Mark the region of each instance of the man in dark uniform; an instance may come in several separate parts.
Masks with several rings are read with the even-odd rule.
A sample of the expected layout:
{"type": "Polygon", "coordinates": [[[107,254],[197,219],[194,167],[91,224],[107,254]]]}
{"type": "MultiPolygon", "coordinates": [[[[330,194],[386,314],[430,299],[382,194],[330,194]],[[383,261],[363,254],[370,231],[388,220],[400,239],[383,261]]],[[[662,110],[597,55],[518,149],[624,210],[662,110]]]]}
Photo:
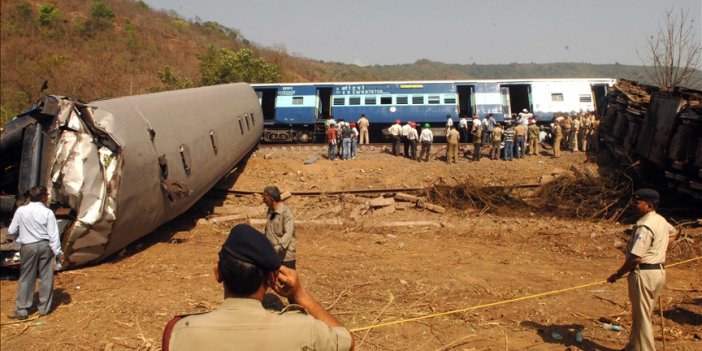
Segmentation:
{"type": "Polygon", "coordinates": [[[174,318],[168,323],[163,335],[162,350],[254,350],[258,351],[277,350],[351,350],[355,344],[352,335],[333,315],[326,310],[301,286],[296,271],[282,266],[279,257],[265,236],[249,225],[239,224],[231,230],[218,255],[219,259],[214,268],[215,279],[223,285],[225,298],[223,304],[211,312],[174,318]],[[308,313],[294,312],[279,313],[265,310],[261,303],[268,287],[305,309],[308,313]]]}
{"type": "Polygon", "coordinates": [[[659,200],[659,193],[652,189],[640,189],[633,193],[635,209],[642,215],[634,227],[633,232],[627,246],[625,261],[619,269],[606,280],[612,284],[627,273],[628,292],[632,307],[632,326],[626,351],[655,350],[655,346],[651,321],[651,316],[655,303],[663,288],[666,276],[664,266],[667,247],[675,238],[677,230],[655,211],[659,200]]]}

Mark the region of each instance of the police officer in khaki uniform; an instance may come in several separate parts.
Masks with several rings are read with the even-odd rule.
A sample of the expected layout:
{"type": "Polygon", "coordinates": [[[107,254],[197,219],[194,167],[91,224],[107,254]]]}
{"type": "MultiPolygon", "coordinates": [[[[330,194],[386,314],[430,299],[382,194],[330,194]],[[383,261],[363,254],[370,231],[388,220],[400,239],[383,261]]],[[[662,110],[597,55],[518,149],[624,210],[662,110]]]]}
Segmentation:
{"type": "Polygon", "coordinates": [[[219,253],[219,259],[213,270],[217,282],[223,283],[225,299],[223,303],[212,312],[173,318],[164,330],[162,347],[163,351],[174,350],[253,350],[257,351],[278,350],[353,350],[354,342],[351,334],[332,314],[327,311],[301,286],[296,271],[280,265],[279,257],[265,236],[249,225],[239,224],[233,228],[219,253]],[[288,312],[281,313],[265,310],[261,302],[268,287],[305,309],[308,313],[288,312]]]}
{"type": "Polygon", "coordinates": [[[455,126],[451,125],[449,131],[447,135],[447,163],[456,163],[458,156],[458,146],[460,135],[455,126]]]}
{"type": "Polygon", "coordinates": [[[655,350],[654,340],[651,321],[651,316],[655,303],[663,288],[666,276],[664,268],[667,246],[674,240],[677,233],[676,229],[655,211],[659,200],[659,195],[656,190],[643,188],[634,192],[634,205],[637,211],[642,215],[634,227],[633,232],[627,246],[625,261],[619,269],[606,280],[612,284],[628,272],[628,293],[632,307],[632,326],[628,343],[625,350],[630,351],[655,350]]]}
{"type": "Polygon", "coordinates": [[[287,267],[292,269],[296,269],[296,247],[294,217],[292,210],[282,202],[280,190],[275,186],[266,186],[263,191],[263,202],[268,206],[265,230],[265,234],[282,260],[282,264],[287,267]]]}

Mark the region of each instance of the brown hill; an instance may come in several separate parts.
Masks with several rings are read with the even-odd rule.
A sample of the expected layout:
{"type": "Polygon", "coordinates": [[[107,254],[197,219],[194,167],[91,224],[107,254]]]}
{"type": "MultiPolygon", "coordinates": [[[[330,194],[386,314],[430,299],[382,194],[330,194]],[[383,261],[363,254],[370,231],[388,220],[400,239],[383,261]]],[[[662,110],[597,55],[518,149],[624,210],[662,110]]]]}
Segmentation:
{"type": "Polygon", "coordinates": [[[254,55],[279,68],[281,81],[352,81],[508,78],[575,77],[625,77],[636,80],[643,80],[642,67],[619,65],[596,65],[573,63],[489,65],[459,65],[420,60],[412,64],[362,67],[338,63],[318,61],[289,55],[283,50],[259,47],[245,39],[238,30],[225,27],[215,22],[182,19],[176,12],[154,10],[142,1],[126,0],[102,0],[92,1],[54,0],[50,3],[36,0],[3,0],[1,4],[0,51],[0,125],[4,125],[10,118],[38,100],[42,83],[47,80],[49,89],[44,93],[74,96],[86,101],[102,98],[138,94],[178,87],[165,84],[159,79],[159,72],[164,72],[167,65],[176,79],[191,81],[196,87],[200,80],[199,56],[210,46],[237,51],[244,48],[252,50],[254,55]]]}

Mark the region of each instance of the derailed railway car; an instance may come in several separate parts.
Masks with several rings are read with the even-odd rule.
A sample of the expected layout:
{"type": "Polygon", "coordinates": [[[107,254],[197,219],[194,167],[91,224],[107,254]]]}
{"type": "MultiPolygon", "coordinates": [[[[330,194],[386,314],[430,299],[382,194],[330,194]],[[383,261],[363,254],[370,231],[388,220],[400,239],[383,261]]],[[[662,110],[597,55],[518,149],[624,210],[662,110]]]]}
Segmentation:
{"type": "Polygon", "coordinates": [[[438,132],[443,130],[448,114],[456,123],[461,116],[469,117],[476,114],[483,118],[493,113],[498,121],[508,118],[513,114],[527,109],[540,117],[540,121],[550,121],[555,113],[598,109],[598,104],[603,102],[608,88],[617,81],[609,78],[592,78],[588,79],[530,79],[474,80],[365,82],[299,83],[253,84],[259,97],[264,115],[264,129],[263,140],[267,142],[324,142],[324,121],[331,116],[348,121],[357,121],[362,113],[370,120],[371,141],[380,141],[382,131],[396,120],[428,123],[438,132]]]}
{"type": "Polygon", "coordinates": [[[678,87],[671,90],[665,90],[623,79],[611,89],[607,96],[607,104],[601,120],[600,134],[608,147],[617,156],[627,163],[637,159],[644,166],[652,166],[645,168],[653,171],[642,175],[652,180],[661,179],[666,180],[670,188],[680,192],[687,193],[698,199],[702,199],[702,91],[678,87]]]}
{"type": "MultiPolygon", "coordinates": [[[[62,246],[69,265],[76,266],[99,262],[187,210],[252,150],[260,140],[263,128],[263,116],[256,94],[248,84],[239,83],[101,100],[85,104],[64,97],[46,96],[33,108],[10,122],[1,136],[2,156],[2,202],[3,220],[10,218],[15,206],[15,197],[36,185],[44,185],[49,189],[51,206],[59,221],[62,246]]],[[[11,243],[3,241],[2,266],[11,266],[19,263],[11,243]]],[[[8,223],[3,223],[3,240],[6,236],[8,223]]]]}

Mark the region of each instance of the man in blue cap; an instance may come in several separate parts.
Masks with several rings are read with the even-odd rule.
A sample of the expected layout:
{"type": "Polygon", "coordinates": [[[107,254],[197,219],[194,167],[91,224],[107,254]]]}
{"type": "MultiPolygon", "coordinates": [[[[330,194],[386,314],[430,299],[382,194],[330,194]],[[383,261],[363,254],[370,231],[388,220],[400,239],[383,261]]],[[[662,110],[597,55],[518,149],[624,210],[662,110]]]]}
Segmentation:
{"type": "Polygon", "coordinates": [[[217,309],[208,313],[178,317],[171,320],[164,331],[162,350],[289,350],[352,350],[354,345],[352,334],[331,314],[327,311],[301,286],[296,271],[281,265],[281,259],[265,236],[249,225],[239,224],[233,228],[219,253],[219,259],[214,268],[215,279],[223,284],[225,300],[217,309]],[[261,302],[268,287],[306,310],[307,314],[297,311],[280,313],[265,310],[261,302]]]}
{"type": "Polygon", "coordinates": [[[655,346],[651,321],[651,316],[655,302],[664,287],[666,274],[664,268],[667,246],[676,238],[677,230],[655,211],[659,201],[659,193],[653,189],[643,188],[633,193],[633,205],[641,216],[634,226],[632,235],[627,246],[625,261],[619,269],[606,280],[612,284],[628,272],[628,293],[632,306],[632,325],[628,343],[625,350],[629,351],[650,350],[655,350],[655,346]]]}

